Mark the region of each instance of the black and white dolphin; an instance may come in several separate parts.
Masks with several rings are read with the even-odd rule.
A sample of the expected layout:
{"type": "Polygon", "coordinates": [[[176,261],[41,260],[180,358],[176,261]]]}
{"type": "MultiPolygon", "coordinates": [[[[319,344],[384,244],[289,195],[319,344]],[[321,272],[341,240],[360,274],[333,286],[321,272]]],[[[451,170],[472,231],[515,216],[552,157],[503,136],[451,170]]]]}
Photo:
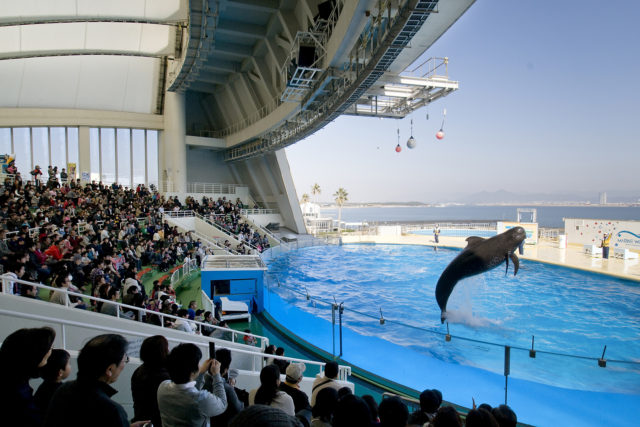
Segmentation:
{"type": "Polygon", "coordinates": [[[441,310],[441,323],[446,319],[446,306],[450,295],[456,285],[461,279],[485,272],[494,268],[506,261],[506,268],[505,275],[508,270],[510,257],[514,265],[514,277],[517,273],[519,268],[519,260],[514,252],[527,236],[524,228],[517,226],[488,239],[475,236],[467,237],[467,245],[458,256],[451,261],[438,280],[435,291],[436,300],[441,310]]]}

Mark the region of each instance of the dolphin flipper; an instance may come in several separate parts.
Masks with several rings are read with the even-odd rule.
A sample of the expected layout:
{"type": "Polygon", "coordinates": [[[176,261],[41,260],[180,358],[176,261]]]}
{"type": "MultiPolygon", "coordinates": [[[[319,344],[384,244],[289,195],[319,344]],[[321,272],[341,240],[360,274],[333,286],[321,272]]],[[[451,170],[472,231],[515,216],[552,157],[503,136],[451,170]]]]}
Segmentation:
{"type": "Polygon", "coordinates": [[[505,276],[508,274],[509,262],[510,253],[507,253],[505,256],[505,261],[506,265],[505,276]]]}
{"type": "MultiPolygon", "coordinates": [[[[515,252],[511,252],[509,256],[511,259],[513,263],[514,267],[514,276],[516,275],[519,269],[519,259],[516,254],[515,252]]],[[[507,263],[508,265],[508,260],[507,263]]]]}

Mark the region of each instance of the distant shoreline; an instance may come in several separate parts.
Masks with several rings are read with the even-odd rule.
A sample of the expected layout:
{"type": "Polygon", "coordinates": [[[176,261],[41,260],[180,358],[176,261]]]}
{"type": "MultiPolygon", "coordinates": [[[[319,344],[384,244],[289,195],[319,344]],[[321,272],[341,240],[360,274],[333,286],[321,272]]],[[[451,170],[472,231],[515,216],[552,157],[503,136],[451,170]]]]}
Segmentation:
{"type": "MultiPolygon", "coordinates": [[[[577,203],[496,203],[474,204],[443,203],[441,204],[404,204],[372,203],[350,204],[346,204],[342,206],[343,209],[356,208],[419,208],[426,207],[430,208],[453,207],[482,207],[486,206],[526,208],[527,207],[585,207],[602,208],[625,207],[640,207],[639,203],[610,203],[603,205],[599,204],[577,203]]],[[[319,203],[320,209],[338,209],[337,204],[325,204],[319,203]]]]}

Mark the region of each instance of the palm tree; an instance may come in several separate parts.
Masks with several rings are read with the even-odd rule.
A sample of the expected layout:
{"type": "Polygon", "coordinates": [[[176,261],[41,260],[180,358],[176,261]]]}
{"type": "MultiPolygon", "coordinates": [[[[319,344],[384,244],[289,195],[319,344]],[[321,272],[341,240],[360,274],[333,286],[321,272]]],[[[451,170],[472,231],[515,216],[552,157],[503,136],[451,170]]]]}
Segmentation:
{"type": "Polygon", "coordinates": [[[339,216],[338,217],[338,229],[339,235],[341,232],[341,214],[342,206],[347,202],[348,198],[348,194],[346,190],[344,188],[340,187],[337,191],[337,192],[333,194],[333,196],[338,207],[339,216]]]}
{"type": "Polygon", "coordinates": [[[318,204],[317,203],[317,195],[321,194],[321,189],[318,183],[315,183],[312,187],[311,192],[314,197],[314,203],[318,204]]]}
{"type": "Polygon", "coordinates": [[[308,194],[306,193],[304,193],[301,198],[300,203],[303,204],[308,203],[310,200],[310,198],[308,194]]]}

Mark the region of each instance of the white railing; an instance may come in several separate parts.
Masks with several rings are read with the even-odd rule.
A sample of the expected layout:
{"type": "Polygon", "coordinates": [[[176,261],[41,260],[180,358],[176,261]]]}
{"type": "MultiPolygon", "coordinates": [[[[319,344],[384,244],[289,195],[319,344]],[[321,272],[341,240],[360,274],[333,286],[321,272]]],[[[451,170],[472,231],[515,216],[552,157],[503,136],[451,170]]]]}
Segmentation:
{"type": "Polygon", "coordinates": [[[167,210],[165,210],[162,215],[165,216],[172,218],[176,218],[193,217],[197,215],[194,211],[190,210],[167,211],[165,211],[167,210]]]}
{"type": "MultiPolygon", "coordinates": [[[[194,182],[187,182],[185,186],[185,193],[192,193],[214,194],[235,195],[239,195],[242,193],[238,190],[245,189],[248,193],[248,186],[237,184],[216,183],[194,182]]],[[[160,181],[160,187],[163,192],[173,193],[176,192],[182,192],[177,187],[173,181],[167,181],[160,181]]]]}
{"type": "Polygon", "coordinates": [[[278,214],[280,213],[278,209],[241,209],[241,214],[246,216],[249,215],[257,215],[274,214],[278,214]]]}
{"type": "MultiPolygon", "coordinates": [[[[209,216],[205,216],[195,213],[196,217],[204,221],[210,225],[214,227],[223,233],[237,243],[241,243],[255,251],[255,253],[259,253],[258,249],[250,243],[246,241],[240,241],[237,236],[230,232],[219,224],[214,221],[210,221],[209,216]]],[[[214,216],[218,216],[215,213],[214,216]]]]}
{"type": "Polygon", "coordinates": [[[198,270],[197,260],[191,260],[188,262],[183,264],[177,269],[172,273],[170,280],[171,285],[175,288],[173,285],[179,282],[189,275],[192,272],[198,270]]]}
{"type": "Polygon", "coordinates": [[[205,291],[201,289],[201,297],[203,308],[205,311],[210,311],[211,313],[215,313],[215,307],[213,302],[209,297],[205,291]]]}
{"type": "MultiPolygon", "coordinates": [[[[117,328],[100,325],[96,325],[59,318],[54,318],[28,313],[0,309],[0,315],[4,315],[14,317],[40,321],[47,323],[52,323],[61,325],[61,339],[63,349],[67,349],[66,346],[67,326],[78,327],[100,331],[144,338],[151,336],[151,334],[134,331],[130,329],[117,328]]],[[[323,372],[324,362],[294,358],[290,357],[273,355],[234,347],[230,349],[233,353],[248,355],[252,358],[252,371],[258,371],[266,364],[266,359],[277,359],[292,362],[318,366],[320,372],[323,372]]],[[[170,342],[181,343],[190,343],[199,346],[204,346],[202,342],[168,336],[164,337],[170,342]]],[[[340,365],[338,379],[342,381],[347,381],[347,377],[351,375],[351,367],[340,365]]],[[[202,337],[207,341],[215,342],[214,338],[202,337]]],[[[246,335],[259,337],[243,331],[242,335],[246,335]]]]}
{"type": "MultiPolygon", "coordinates": [[[[117,309],[115,317],[120,318],[131,319],[122,313],[132,311],[138,314],[138,321],[142,321],[143,314],[158,316],[160,320],[160,328],[166,328],[165,319],[175,320],[185,320],[176,316],[125,304],[114,301],[91,296],[85,294],[74,292],[64,288],[56,288],[41,284],[25,281],[20,279],[16,279],[10,276],[2,275],[0,277],[2,285],[1,293],[8,293],[9,283],[17,283],[32,286],[41,289],[46,289],[53,292],[62,292],[66,294],[65,303],[66,307],[72,308],[69,296],[77,297],[83,299],[107,304],[116,305],[117,309]]],[[[231,329],[196,321],[189,320],[190,323],[196,325],[199,333],[201,334],[202,328],[217,329],[227,333],[231,333],[231,342],[239,342],[237,337],[247,335],[260,339],[260,347],[263,351],[269,342],[267,337],[260,336],[245,332],[241,332],[231,329]]]]}
{"type": "Polygon", "coordinates": [[[339,240],[334,242],[333,239],[328,237],[323,239],[311,236],[305,238],[289,242],[283,242],[283,244],[269,248],[261,253],[260,256],[263,262],[267,260],[272,259],[290,251],[306,247],[319,246],[326,246],[332,244],[339,244],[339,240]]]}

